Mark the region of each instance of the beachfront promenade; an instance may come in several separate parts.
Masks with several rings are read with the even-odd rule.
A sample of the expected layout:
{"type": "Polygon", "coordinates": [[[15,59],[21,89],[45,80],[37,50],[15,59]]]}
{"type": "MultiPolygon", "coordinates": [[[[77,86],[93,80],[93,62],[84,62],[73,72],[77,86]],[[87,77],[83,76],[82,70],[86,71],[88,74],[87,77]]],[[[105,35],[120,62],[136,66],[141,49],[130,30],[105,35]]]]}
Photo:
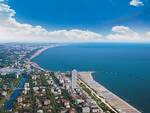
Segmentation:
{"type": "Polygon", "coordinates": [[[108,90],[103,86],[97,82],[93,79],[92,74],[91,72],[80,72],[79,74],[79,78],[82,82],[83,80],[83,83],[87,84],[86,86],[91,90],[93,90],[93,93],[98,97],[106,104],[109,106],[107,107],[114,108],[117,112],[122,113],[141,113],[141,112],[137,110],[137,109],[130,105],[119,97],[108,90]]]}

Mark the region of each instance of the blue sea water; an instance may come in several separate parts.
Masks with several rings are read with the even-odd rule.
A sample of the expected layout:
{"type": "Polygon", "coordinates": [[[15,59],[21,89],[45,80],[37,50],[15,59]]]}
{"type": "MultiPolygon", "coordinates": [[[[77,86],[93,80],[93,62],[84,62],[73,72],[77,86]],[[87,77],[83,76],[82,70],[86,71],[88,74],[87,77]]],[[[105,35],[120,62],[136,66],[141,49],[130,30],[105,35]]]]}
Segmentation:
{"type": "Polygon", "coordinates": [[[150,44],[139,44],[107,43],[97,43],[93,44],[75,44],[66,46],[62,46],[49,49],[34,59],[32,60],[37,63],[42,67],[46,69],[51,70],[58,71],[56,70],[64,71],[71,70],[75,68],[76,69],[80,71],[95,71],[94,75],[94,79],[103,85],[111,91],[135,107],[139,110],[145,113],[150,113],[150,44]]]}

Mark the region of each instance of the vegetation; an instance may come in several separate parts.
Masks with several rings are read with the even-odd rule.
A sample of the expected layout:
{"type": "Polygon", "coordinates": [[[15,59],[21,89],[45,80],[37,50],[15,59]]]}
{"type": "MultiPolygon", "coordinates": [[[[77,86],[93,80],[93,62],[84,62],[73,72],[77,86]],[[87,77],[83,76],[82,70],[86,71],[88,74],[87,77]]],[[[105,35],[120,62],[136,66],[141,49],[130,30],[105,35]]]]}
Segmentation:
{"type": "Polygon", "coordinates": [[[86,87],[83,83],[78,84],[80,85],[80,88],[81,86],[83,90],[86,91],[91,98],[96,101],[97,104],[104,112],[115,113],[115,112],[111,110],[108,106],[104,105],[106,104],[104,103],[98,98],[97,97],[96,95],[92,93],[90,89],[86,87]]]}

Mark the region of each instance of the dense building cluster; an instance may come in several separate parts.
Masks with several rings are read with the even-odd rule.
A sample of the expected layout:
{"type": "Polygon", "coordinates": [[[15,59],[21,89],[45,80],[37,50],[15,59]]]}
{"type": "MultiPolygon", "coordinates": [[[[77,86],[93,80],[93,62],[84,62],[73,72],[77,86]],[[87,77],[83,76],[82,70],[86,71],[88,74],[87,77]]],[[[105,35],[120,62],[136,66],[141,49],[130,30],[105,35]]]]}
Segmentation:
{"type": "MultiPolygon", "coordinates": [[[[63,72],[56,71],[54,72],[45,70],[36,64],[31,61],[32,57],[35,57],[42,52],[47,49],[47,46],[31,44],[30,45],[22,44],[17,44],[19,45],[14,44],[10,45],[0,45],[1,50],[0,53],[0,113],[117,113],[117,110],[110,105],[104,97],[105,96],[97,94],[102,88],[99,87],[97,92],[95,82],[93,82],[92,78],[87,78],[91,76],[86,77],[85,81],[80,75],[82,75],[74,69],[73,71],[63,72]]],[[[87,73],[81,73],[85,75],[87,73]]],[[[100,93],[103,94],[103,92],[100,93]]]]}

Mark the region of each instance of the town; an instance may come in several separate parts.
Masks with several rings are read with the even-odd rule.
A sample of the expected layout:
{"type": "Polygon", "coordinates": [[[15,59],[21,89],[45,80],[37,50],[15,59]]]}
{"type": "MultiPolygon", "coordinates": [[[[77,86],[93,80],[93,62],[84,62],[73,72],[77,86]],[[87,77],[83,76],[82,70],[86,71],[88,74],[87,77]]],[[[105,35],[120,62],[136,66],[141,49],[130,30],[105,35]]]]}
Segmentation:
{"type": "MultiPolygon", "coordinates": [[[[35,54],[42,52],[43,48],[48,47],[44,45],[21,45],[23,44],[18,45],[14,44],[10,45],[1,45],[0,70],[0,113],[118,113],[120,109],[117,109],[104,99],[104,97],[97,95],[98,91],[91,87],[85,79],[93,79],[88,78],[87,74],[91,74],[91,72],[79,72],[74,69],[70,71],[63,72],[46,70],[42,68],[31,60],[31,57],[36,57],[35,54]]],[[[59,45],[54,44],[50,47],[54,47],[59,45]]]]}

